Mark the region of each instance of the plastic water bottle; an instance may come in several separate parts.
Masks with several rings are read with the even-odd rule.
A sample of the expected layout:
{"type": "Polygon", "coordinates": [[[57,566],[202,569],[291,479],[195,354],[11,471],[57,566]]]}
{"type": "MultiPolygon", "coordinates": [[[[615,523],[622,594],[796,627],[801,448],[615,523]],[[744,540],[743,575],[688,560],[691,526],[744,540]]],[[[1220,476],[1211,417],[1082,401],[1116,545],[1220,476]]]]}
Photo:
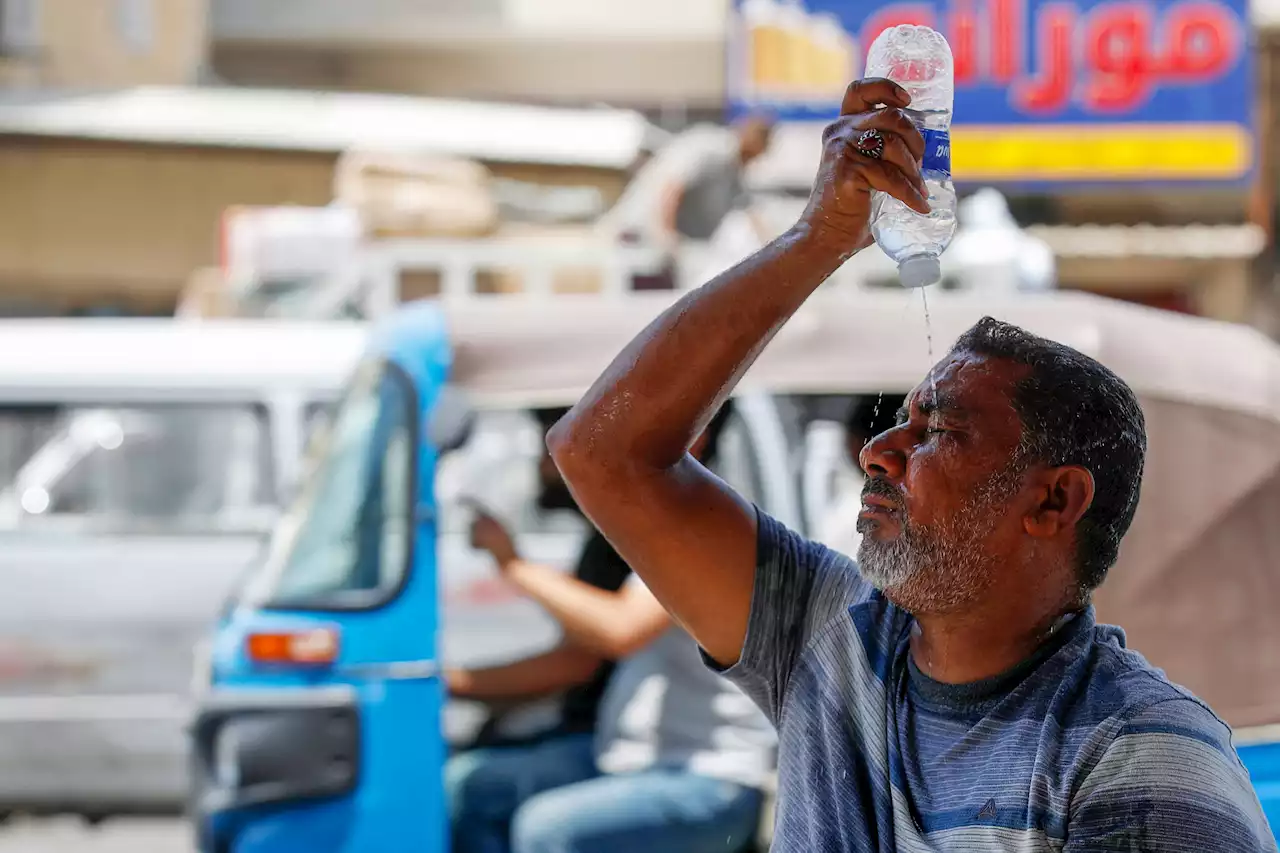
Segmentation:
{"type": "Polygon", "coordinates": [[[926,26],[900,25],[883,31],[870,46],[865,76],[887,78],[906,88],[912,99],[907,113],[926,140],[921,172],[929,192],[930,215],[922,215],[891,196],[875,191],[872,201],[872,233],[881,250],[898,263],[900,281],[905,288],[923,287],[941,281],[940,255],[947,248],[955,232],[957,200],[950,174],[950,126],[954,97],[953,56],[949,45],[941,34],[926,26]]]}

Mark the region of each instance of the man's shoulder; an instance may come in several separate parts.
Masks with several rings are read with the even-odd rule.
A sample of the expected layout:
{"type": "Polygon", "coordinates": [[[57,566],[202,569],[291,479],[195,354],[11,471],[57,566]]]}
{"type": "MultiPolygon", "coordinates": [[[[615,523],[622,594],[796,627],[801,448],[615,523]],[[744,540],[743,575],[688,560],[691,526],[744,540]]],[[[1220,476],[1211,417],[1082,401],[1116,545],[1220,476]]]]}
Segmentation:
{"type": "Polygon", "coordinates": [[[866,672],[882,682],[888,679],[895,659],[901,652],[901,638],[911,619],[910,615],[894,605],[861,575],[855,560],[817,541],[807,538],[765,514],[759,513],[758,572],[766,578],[794,578],[809,586],[806,594],[808,623],[799,660],[811,666],[815,689],[837,689],[848,667],[866,672]]]}
{"type": "Polygon", "coordinates": [[[1124,633],[1118,626],[1098,624],[1092,627],[1089,639],[1089,682],[1087,686],[1087,704],[1097,716],[1117,721],[1133,720],[1150,716],[1157,718],[1174,715],[1186,720],[1194,719],[1205,728],[1226,728],[1209,707],[1190,690],[1170,680],[1163,670],[1153,665],[1139,652],[1128,647],[1124,633]]]}
{"type": "Polygon", "coordinates": [[[1071,791],[1071,840],[1083,849],[1122,849],[1275,851],[1275,845],[1248,774],[1232,746],[1230,728],[1200,699],[1156,672],[1135,667],[1119,678],[1127,701],[1109,723],[1101,726],[1071,791]]]}
{"type": "Polygon", "coordinates": [[[840,575],[857,575],[856,563],[851,557],[834,550],[821,542],[804,536],[777,519],[757,509],[757,557],[760,564],[771,563],[795,564],[810,568],[825,569],[840,575]]]}
{"type": "Polygon", "coordinates": [[[1125,646],[1123,633],[1112,625],[1094,626],[1090,652],[1090,676],[1084,688],[1079,723],[1093,729],[1094,755],[1121,754],[1132,760],[1156,756],[1160,764],[1175,761],[1214,762],[1232,771],[1240,765],[1232,747],[1230,727],[1205,702],[1188,689],[1174,682],[1137,652],[1125,646]]]}
{"type": "Polygon", "coordinates": [[[1113,626],[1093,625],[1085,636],[1083,654],[1064,653],[1044,674],[1061,680],[1050,693],[1067,698],[1050,710],[1060,742],[1058,752],[1070,766],[1061,768],[1069,786],[1072,841],[1083,849],[1120,849],[1121,844],[1137,844],[1133,849],[1202,850],[1206,839],[1230,839],[1220,850],[1275,850],[1268,843],[1264,820],[1247,774],[1232,745],[1230,730],[1209,705],[1126,646],[1123,632],[1113,626]]]}
{"type": "Polygon", "coordinates": [[[850,557],[799,533],[762,511],[757,511],[757,570],[767,576],[795,576],[803,578],[803,583],[810,584],[811,606],[825,610],[835,607],[841,609],[867,600],[874,591],[861,575],[854,560],[850,557]]]}

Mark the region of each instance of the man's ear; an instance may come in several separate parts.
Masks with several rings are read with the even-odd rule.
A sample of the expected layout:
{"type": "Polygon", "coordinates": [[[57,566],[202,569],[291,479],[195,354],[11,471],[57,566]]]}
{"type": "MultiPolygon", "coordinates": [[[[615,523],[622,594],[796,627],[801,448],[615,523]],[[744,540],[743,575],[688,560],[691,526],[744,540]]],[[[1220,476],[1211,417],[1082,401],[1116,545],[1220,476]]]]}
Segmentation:
{"type": "Polygon", "coordinates": [[[1045,470],[1040,476],[1036,491],[1037,500],[1024,520],[1024,528],[1028,534],[1038,538],[1053,538],[1063,531],[1073,529],[1092,504],[1095,488],[1093,476],[1089,470],[1080,466],[1064,466],[1045,470]]]}

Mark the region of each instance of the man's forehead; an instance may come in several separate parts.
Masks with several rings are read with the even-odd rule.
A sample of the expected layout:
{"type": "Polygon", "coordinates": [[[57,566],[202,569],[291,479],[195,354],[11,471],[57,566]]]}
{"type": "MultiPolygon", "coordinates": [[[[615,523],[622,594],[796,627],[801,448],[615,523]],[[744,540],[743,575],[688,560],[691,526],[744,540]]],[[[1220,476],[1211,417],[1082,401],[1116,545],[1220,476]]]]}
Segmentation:
{"type": "Polygon", "coordinates": [[[1025,373],[1026,367],[1008,361],[966,352],[952,352],[936,364],[918,386],[909,394],[905,404],[908,409],[916,408],[925,413],[971,414],[994,410],[1008,411],[1012,409],[1012,394],[1015,384],[1025,373]]]}

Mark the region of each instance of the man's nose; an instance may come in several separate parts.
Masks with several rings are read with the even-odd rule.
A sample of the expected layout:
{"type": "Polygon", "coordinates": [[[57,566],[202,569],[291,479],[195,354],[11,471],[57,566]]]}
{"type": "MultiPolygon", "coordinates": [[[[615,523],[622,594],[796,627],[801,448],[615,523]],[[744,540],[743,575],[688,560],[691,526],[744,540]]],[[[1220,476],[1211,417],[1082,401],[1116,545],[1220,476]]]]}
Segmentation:
{"type": "Polygon", "coordinates": [[[905,474],[906,455],[900,441],[906,430],[901,427],[894,427],[867,441],[859,455],[859,465],[868,476],[880,476],[895,482],[905,474]]]}

